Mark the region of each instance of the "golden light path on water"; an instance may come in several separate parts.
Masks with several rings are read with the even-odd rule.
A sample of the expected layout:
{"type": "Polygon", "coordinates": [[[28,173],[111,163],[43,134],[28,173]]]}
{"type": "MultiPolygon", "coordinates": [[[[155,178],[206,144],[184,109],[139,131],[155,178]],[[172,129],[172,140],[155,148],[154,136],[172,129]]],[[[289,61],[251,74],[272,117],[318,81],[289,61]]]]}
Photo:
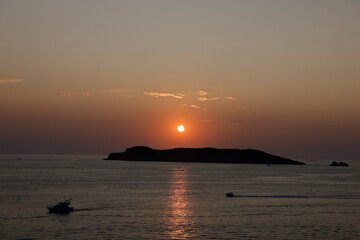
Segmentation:
{"type": "Polygon", "coordinates": [[[193,230],[191,216],[191,208],[189,200],[189,194],[187,186],[186,171],[180,168],[176,168],[178,169],[173,170],[171,187],[169,199],[169,204],[170,212],[168,226],[168,233],[170,239],[186,239],[190,238],[193,234],[193,230]]]}

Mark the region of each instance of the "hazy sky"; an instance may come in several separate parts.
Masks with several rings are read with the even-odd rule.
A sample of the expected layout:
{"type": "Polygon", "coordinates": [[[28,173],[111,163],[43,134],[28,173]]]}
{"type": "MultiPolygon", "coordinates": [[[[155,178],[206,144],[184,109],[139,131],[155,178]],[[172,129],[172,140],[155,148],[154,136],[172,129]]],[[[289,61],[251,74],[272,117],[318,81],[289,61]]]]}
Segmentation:
{"type": "Polygon", "coordinates": [[[254,148],[291,158],[330,159],[360,159],[360,1],[311,0],[307,1],[269,0],[230,1],[225,0],[103,1],[0,0],[0,153],[97,153],[104,154],[135,145],[145,145],[156,148],[199,147],[254,148]],[[182,123],[186,129],[184,133],[178,133],[175,128],[182,123]]]}

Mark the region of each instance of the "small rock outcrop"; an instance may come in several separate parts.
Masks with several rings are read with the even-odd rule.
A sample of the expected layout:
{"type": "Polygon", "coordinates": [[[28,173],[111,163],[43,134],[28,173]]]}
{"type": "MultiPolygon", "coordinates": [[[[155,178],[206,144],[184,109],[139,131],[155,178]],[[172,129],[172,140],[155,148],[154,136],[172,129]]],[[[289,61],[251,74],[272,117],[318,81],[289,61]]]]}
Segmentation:
{"type": "Polygon", "coordinates": [[[350,165],[344,162],[338,162],[334,161],[328,166],[343,166],[347,167],[350,165]]]}

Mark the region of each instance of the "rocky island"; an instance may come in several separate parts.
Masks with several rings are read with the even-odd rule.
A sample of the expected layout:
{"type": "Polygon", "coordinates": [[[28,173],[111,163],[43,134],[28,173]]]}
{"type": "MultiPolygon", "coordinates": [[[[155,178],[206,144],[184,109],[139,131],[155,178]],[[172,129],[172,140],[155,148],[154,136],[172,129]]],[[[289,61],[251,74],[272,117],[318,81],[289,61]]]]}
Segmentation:
{"type": "Polygon", "coordinates": [[[143,146],[137,146],[135,147],[127,148],[125,152],[114,153],[110,153],[108,157],[103,160],[114,160],[137,161],[149,161],[172,162],[190,162],[213,163],[229,163],[252,164],[276,164],[299,165],[305,165],[304,163],[266,153],[262,151],[250,149],[227,149],[205,148],[178,148],[163,150],[158,150],[143,146]]]}

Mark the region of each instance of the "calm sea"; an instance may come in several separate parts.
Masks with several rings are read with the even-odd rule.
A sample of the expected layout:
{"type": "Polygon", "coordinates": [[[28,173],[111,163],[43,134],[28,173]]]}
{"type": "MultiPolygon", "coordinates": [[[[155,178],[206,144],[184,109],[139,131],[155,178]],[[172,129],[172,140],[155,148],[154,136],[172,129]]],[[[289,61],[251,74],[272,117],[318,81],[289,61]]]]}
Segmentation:
{"type": "Polygon", "coordinates": [[[190,163],[166,163],[144,162],[106,161],[101,160],[104,156],[0,155],[0,239],[7,239],[360,239],[360,163],[350,162],[350,167],[332,167],[326,166],[332,161],[304,161],[310,165],[303,166],[214,164],[190,163]],[[66,215],[48,213],[47,206],[72,197],[72,204],[76,211],[66,215]],[[228,198],[223,194],[231,191],[240,197],[228,198]]]}

